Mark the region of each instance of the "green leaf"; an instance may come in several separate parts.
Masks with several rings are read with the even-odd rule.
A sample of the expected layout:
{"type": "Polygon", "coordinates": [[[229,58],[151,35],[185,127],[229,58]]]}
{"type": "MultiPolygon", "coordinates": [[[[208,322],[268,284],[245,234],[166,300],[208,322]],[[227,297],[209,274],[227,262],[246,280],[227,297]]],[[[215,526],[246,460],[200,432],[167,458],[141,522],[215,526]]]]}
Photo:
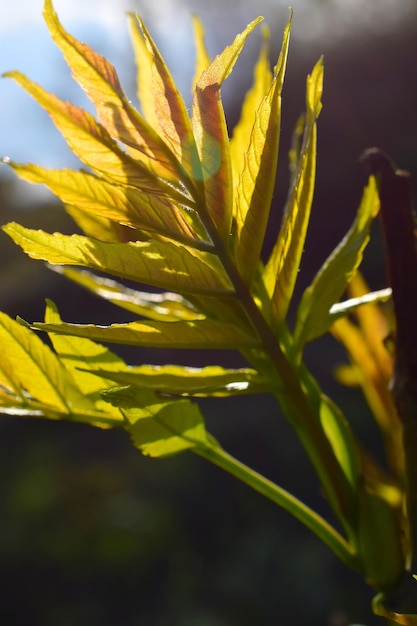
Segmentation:
{"type": "Polygon", "coordinates": [[[169,322],[170,321],[204,319],[204,315],[197,312],[191,304],[181,296],[172,292],[155,293],[135,290],[127,287],[118,282],[108,278],[102,278],[86,270],[79,270],[57,266],[49,266],[52,270],[62,275],[100,297],[120,307],[130,311],[137,315],[151,319],[169,322]]]}
{"type": "Polygon", "coordinates": [[[232,288],[221,264],[217,257],[209,253],[192,249],[166,241],[129,242],[124,244],[100,242],[80,235],[65,236],[58,233],[50,234],[41,231],[27,229],[15,223],[11,223],[2,228],[31,258],[41,259],[53,264],[68,265],[77,265],[100,271],[104,271],[110,274],[163,289],[170,289],[184,293],[223,295],[232,295],[232,288]]]}
{"type": "Polygon", "coordinates": [[[206,213],[215,225],[220,236],[224,242],[228,243],[232,221],[233,203],[233,182],[229,146],[228,132],[220,93],[221,85],[229,75],[243,48],[247,38],[252,31],[262,18],[258,18],[248,25],[244,31],[235,38],[234,42],[215,58],[197,82],[194,93],[192,111],[192,121],[194,134],[202,168],[201,178],[203,182],[206,213]]]}
{"type": "Polygon", "coordinates": [[[259,346],[259,341],[257,337],[249,335],[236,326],[225,322],[206,320],[198,320],[196,321],[161,322],[133,322],[125,324],[113,324],[109,326],[103,326],[62,323],[58,324],[47,324],[36,322],[32,325],[34,329],[80,337],[85,337],[95,341],[160,348],[193,349],[231,349],[242,350],[259,346]]]}
{"type": "Polygon", "coordinates": [[[255,119],[253,123],[248,147],[244,150],[245,159],[236,190],[236,222],[237,230],[236,234],[235,251],[238,269],[245,282],[250,285],[253,280],[260,259],[275,183],[275,173],[277,168],[280,133],[281,107],[281,97],[289,42],[290,26],[290,21],[285,30],[281,53],[274,74],[274,78],[265,96],[256,110],[255,119]]]}
{"type": "Polygon", "coordinates": [[[347,234],[325,262],[315,277],[312,283],[305,291],[302,297],[298,308],[294,333],[294,342],[300,352],[304,344],[322,335],[329,329],[335,318],[330,312],[331,308],[340,298],[356,271],[362,259],[363,252],[368,242],[370,226],[379,209],[379,202],[375,179],[371,178],[368,185],[365,189],[357,215],[347,234]]]}
{"type": "Polygon", "coordinates": [[[306,97],[306,117],[303,140],[298,160],[297,170],[291,186],[282,225],[275,245],[264,271],[264,281],[271,303],[275,326],[279,326],[286,317],[293,293],[298,273],[310,215],[314,188],[316,160],[316,122],[321,109],[321,100],[323,80],[323,64],[321,59],[316,65],[307,80],[306,97]]]}
{"type": "Polygon", "coordinates": [[[105,400],[120,408],[127,422],[126,428],[132,438],[134,445],[141,450],[143,454],[155,457],[165,457],[197,447],[207,445],[208,441],[203,420],[198,406],[187,400],[168,400],[159,396],[148,390],[140,390],[130,387],[114,388],[102,393],[105,400]]]}
{"type": "Polygon", "coordinates": [[[104,369],[90,370],[100,376],[122,385],[128,385],[156,391],[170,395],[201,397],[220,397],[252,393],[264,393],[271,390],[270,384],[258,374],[256,370],[246,369],[229,370],[219,366],[209,366],[202,368],[195,368],[172,365],[156,366],[144,365],[129,368],[125,371],[108,371],[104,369]]]}

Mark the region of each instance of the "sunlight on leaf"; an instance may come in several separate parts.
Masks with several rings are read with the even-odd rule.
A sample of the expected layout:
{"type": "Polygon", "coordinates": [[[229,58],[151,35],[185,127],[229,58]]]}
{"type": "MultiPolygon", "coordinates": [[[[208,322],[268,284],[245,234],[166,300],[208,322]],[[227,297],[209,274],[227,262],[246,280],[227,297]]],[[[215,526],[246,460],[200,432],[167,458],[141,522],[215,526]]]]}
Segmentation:
{"type": "Polygon", "coordinates": [[[321,108],[321,100],[323,85],[323,61],[319,60],[307,80],[306,95],[306,114],[303,138],[297,165],[296,172],[293,177],[282,225],[275,245],[264,271],[264,279],[266,288],[271,301],[275,325],[279,326],[286,316],[293,293],[298,273],[311,210],[315,179],[316,157],[316,139],[317,133],[316,124],[321,108]]]}
{"type": "Polygon", "coordinates": [[[186,400],[170,400],[158,396],[151,391],[134,389],[130,387],[120,387],[103,392],[104,399],[120,409],[125,417],[127,423],[126,427],[132,438],[134,445],[140,449],[143,454],[155,457],[163,457],[172,455],[207,443],[207,437],[202,416],[197,405],[186,400]]]}
{"type": "Polygon", "coordinates": [[[100,242],[80,235],[67,236],[56,233],[51,235],[45,232],[27,229],[15,223],[10,223],[2,229],[32,258],[44,260],[52,264],[78,265],[106,272],[113,275],[165,289],[171,289],[185,293],[228,295],[233,293],[225,273],[217,257],[209,253],[188,249],[182,245],[177,246],[174,242],[142,241],[122,244],[100,242]]]}
{"type": "Polygon", "coordinates": [[[326,333],[333,321],[330,311],[333,304],[338,301],[348,285],[362,260],[364,250],[369,240],[369,231],[371,224],[379,209],[379,203],[375,179],[371,178],[368,185],[364,191],[363,197],[354,222],[346,235],[325,262],[315,277],[312,283],[304,292],[298,308],[294,334],[294,342],[300,352],[304,344],[326,333]]]}

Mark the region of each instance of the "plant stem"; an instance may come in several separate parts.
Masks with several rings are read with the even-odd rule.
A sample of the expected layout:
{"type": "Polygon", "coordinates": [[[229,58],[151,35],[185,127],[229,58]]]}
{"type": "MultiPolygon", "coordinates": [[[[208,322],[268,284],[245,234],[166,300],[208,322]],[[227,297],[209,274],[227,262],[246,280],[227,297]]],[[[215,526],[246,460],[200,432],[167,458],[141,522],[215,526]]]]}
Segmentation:
{"type": "Polygon", "coordinates": [[[192,449],[195,453],[216,465],[229,473],[269,499],[292,515],[306,526],[329,547],[346,566],[353,569],[357,569],[356,557],[347,542],[327,521],[294,496],[265,477],[236,459],[217,445],[192,449]]]}
{"type": "MultiPolygon", "coordinates": [[[[241,303],[252,328],[261,341],[261,348],[268,359],[279,380],[279,386],[285,389],[285,402],[284,411],[294,427],[314,467],[335,514],[347,529],[352,518],[353,506],[352,489],[336,457],[333,449],[323,430],[320,420],[315,411],[307,392],[303,388],[298,372],[287,358],[275,334],[264,318],[249,289],[241,277],[227,249],[210,217],[202,211],[200,215],[218,256],[235,290],[237,300],[241,303]]],[[[279,397],[282,405],[283,398],[279,397]]]]}

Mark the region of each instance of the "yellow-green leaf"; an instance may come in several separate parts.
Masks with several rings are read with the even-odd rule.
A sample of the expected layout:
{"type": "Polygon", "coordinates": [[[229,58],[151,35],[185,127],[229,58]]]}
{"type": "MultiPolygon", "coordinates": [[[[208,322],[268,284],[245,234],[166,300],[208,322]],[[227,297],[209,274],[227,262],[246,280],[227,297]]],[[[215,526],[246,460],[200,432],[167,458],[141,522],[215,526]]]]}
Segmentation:
{"type": "Polygon", "coordinates": [[[192,91],[194,91],[195,87],[203,72],[207,69],[210,64],[211,60],[205,44],[204,28],[200,20],[197,15],[193,15],[192,18],[193,22],[194,40],[196,54],[195,71],[192,86],[192,91]]]}
{"type": "Polygon", "coordinates": [[[194,134],[202,167],[202,176],[205,198],[205,208],[223,240],[227,242],[230,232],[232,220],[233,188],[233,182],[229,146],[228,132],[220,92],[222,84],[229,75],[242,50],[246,40],[249,35],[262,18],[258,18],[248,25],[244,31],[235,38],[234,42],[215,58],[207,69],[202,74],[195,87],[192,110],[193,114],[192,118],[194,134]]]}
{"type": "Polygon", "coordinates": [[[321,100],[323,81],[323,64],[321,59],[316,65],[307,80],[306,95],[306,116],[303,140],[298,160],[297,170],[293,178],[283,221],[278,238],[264,272],[264,282],[271,301],[275,325],[285,319],[295,286],[305,240],[311,210],[314,188],[316,160],[316,122],[321,109],[321,100]]]}
{"type": "Polygon", "coordinates": [[[189,320],[204,319],[204,315],[200,313],[183,297],[178,294],[168,292],[156,293],[134,290],[114,280],[97,276],[87,270],[80,270],[51,265],[52,269],[100,297],[139,316],[154,320],[167,321],[189,320]]]}
{"type": "Polygon", "coordinates": [[[202,368],[195,368],[172,365],[155,366],[149,365],[144,365],[130,368],[124,371],[109,371],[102,369],[93,370],[100,376],[111,380],[121,385],[130,385],[160,392],[165,394],[176,395],[206,397],[219,397],[252,393],[264,393],[271,388],[267,382],[253,369],[237,369],[232,370],[217,366],[209,366],[202,368]]]}
{"type": "Polygon", "coordinates": [[[148,241],[129,242],[124,244],[100,242],[80,235],[65,236],[59,233],[49,234],[39,230],[27,229],[15,223],[10,223],[2,228],[31,258],[44,260],[52,264],[65,265],[78,265],[163,289],[170,289],[182,293],[225,295],[234,293],[218,258],[214,255],[170,242],[148,241]]]}
{"type": "MultiPolygon", "coordinates": [[[[96,409],[109,413],[117,419],[123,421],[122,413],[101,399],[100,391],[112,386],[108,379],[85,371],[91,369],[104,368],[109,371],[121,371],[128,368],[123,360],[104,346],[88,339],[50,333],[49,338],[62,363],[70,373],[82,394],[92,403],[96,409]]],[[[48,300],[45,315],[45,323],[60,323],[61,319],[54,303],[48,300]]]]}
{"type": "Polygon", "coordinates": [[[244,163],[236,190],[236,232],[235,253],[239,272],[247,284],[251,284],[259,262],[269,216],[269,212],[275,183],[275,173],[277,168],[280,133],[281,105],[281,95],[288,51],[290,28],[290,21],[285,30],[282,48],[273,79],[268,91],[257,108],[248,146],[244,152],[245,156],[244,163]]]}
{"type": "Polygon", "coordinates": [[[95,341],[160,348],[191,349],[233,349],[242,350],[259,347],[259,339],[248,334],[237,326],[224,322],[208,320],[169,322],[147,321],[132,322],[125,324],[113,324],[109,326],[98,326],[91,324],[74,324],[66,323],[54,324],[34,323],[33,328],[45,331],[49,333],[57,333],[80,337],[85,337],[95,341]]]}
{"type": "Polygon", "coordinates": [[[148,390],[140,390],[129,387],[110,389],[102,394],[105,399],[121,409],[127,421],[126,428],[132,438],[134,445],[146,455],[157,457],[170,456],[189,449],[208,444],[207,435],[201,413],[197,405],[187,400],[168,400],[159,396],[148,390]]]}
{"type": "MultiPolygon", "coordinates": [[[[233,179],[235,187],[238,187],[239,178],[244,166],[245,158],[245,154],[248,147],[255,119],[256,112],[268,92],[270,88],[273,76],[270,66],[269,55],[269,31],[263,27],[264,44],[261,49],[260,55],[255,67],[252,87],[246,94],[242,106],[240,118],[234,128],[230,142],[231,163],[233,172],[233,179]]],[[[236,220],[239,216],[235,215],[236,220]]]]}
{"type": "Polygon", "coordinates": [[[14,385],[18,384],[23,389],[34,399],[44,403],[64,414],[69,415],[78,410],[90,410],[94,408],[91,402],[79,391],[72,378],[49,347],[32,331],[11,319],[4,313],[0,313],[0,344],[2,348],[1,360],[8,363],[7,368],[12,368],[14,373],[14,385]]]}
{"type": "Polygon", "coordinates": [[[136,229],[159,233],[174,239],[187,239],[190,243],[195,239],[196,245],[200,245],[198,237],[203,237],[204,233],[200,220],[194,211],[187,211],[178,207],[165,197],[152,194],[145,194],[137,189],[116,185],[85,171],[61,170],[48,169],[30,164],[24,165],[8,162],[21,178],[32,183],[43,183],[66,204],[73,206],[80,211],[116,222],[136,229]]]}
{"type": "Polygon", "coordinates": [[[371,178],[367,187],[365,188],[360,206],[354,222],[346,235],[325,262],[315,277],[312,283],[304,292],[298,308],[294,333],[294,341],[300,351],[304,344],[325,333],[330,327],[334,320],[330,312],[332,305],[339,300],[356,271],[362,259],[364,250],[369,240],[369,231],[372,221],[378,212],[379,206],[378,194],[375,180],[371,178]]]}

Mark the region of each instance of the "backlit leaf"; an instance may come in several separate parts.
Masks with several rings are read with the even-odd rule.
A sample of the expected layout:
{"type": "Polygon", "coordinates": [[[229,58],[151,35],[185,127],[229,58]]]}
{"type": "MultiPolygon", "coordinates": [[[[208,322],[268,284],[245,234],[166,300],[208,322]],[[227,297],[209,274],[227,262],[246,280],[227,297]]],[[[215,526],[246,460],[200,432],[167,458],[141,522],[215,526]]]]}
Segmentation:
{"type": "Polygon", "coordinates": [[[75,80],[80,84],[96,107],[98,118],[101,123],[108,131],[111,136],[134,148],[141,153],[159,161],[173,173],[178,174],[178,169],[173,166],[174,160],[168,148],[147,121],[139,115],[129,102],[120,84],[115,68],[103,57],[95,52],[86,44],[80,42],[67,32],[60,23],[50,0],[45,0],[44,16],[52,38],[61,50],[67,63],[71,69],[75,80]]]}
{"type": "Polygon", "coordinates": [[[199,161],[191,124],[185,104],[169,71],[165,62],[149,32],[138,15],[138,20],[149,55],[152,62],[151,84],[147,86],[151,91],[157,121],[163,137],[191,179],[201,178],[199,173],[201,169],[199,161]]]}
{"type": "Polygon", "coordinates": [[[49,114],[54,123],[65,139],[71,149],[81,161],[94,170],[103,174],[109,179],[119,184],[128,184],[141,190],[174,197],[186,204],[192,204],[188,195],[175,189],[172,185],[168,186],[151,171],[140,162],[134,159],[124,152],[112,138],[106,129],[95,120],[93,116],[84,110],[68,102],[64,102],[18,72],[10,72],[4,75],[11,77],[29,93],[49,114]]]}
{"type": "Polygon", "coordinates": [[[312,283],[304,292],[298,308],[294,336],[294,341],[300,351],[305,343],[312,340],[326,332],[334,321],[330,313],[331,306],[339,300],[357,269],[362,259],[363,252],[368,242],[370,226],[379,209],[379,202],[375,180],[371,178],[364,192],[363,197],[354,222],[346,235],[325,262],[315,277],[312,283]]]}
{"type": "Polygon", "coordinates": [[[240,117],[238,123],[234,126],[232,136],[230,140],[230,151],[234,185],[238,186],[240,174],[243,169],[246,151],[249,144],[255,120],[256,113],[263,99],[269,91],[273,76],[270,68],[268,38],[269,40],[269,33],[265,27],[263,30],[264,42],[254,72],[253,82],[252,86],[245,96],[242,107],[240,117]]]}
{"type": "Polygon", "coordinates": [[[264,272],[265,285],[271,301],[275,324],[279,325],[281,321],[285,319],[294,289],[308,226],[313,196],[315,177],[316,155],[316,122],[321,109],[321,101],[323,78],[323,64],[321,59],[314,68],[311,75],[307,78],[306,101],[306,117],[303,140],[298,160],[297,172],[293,177],[283,221],[278,238],[264,272]]]}
{"type": "MultiPolygon", "coordinates": [[[[122,421],[122,413],[101,399],[100,391],[111,386],[108,379],[91,374],[86,369],[104,368],[109,371],[121,371],[127,367],[122,359],[101,344],[88,339],[68,336],[51,333],[49,337],[53,346],[59,357],[60,361],[70,373],[82,394],[94,404],[95,408],[109,413],[122,421]]],[[[45,323],[60,323],[61,319],[55,304],[48,300],[45,315],[45,323]]]]}
{"type": "Polygon", "coordinates": [[[196,213],[192,211],[186,211],[177,207],[167,198],[162,196],[142,193],[137,189],[118,186],[85,171],[61,170],[46,169],[35,165],[21,165],[10,162],[11,167],[18,173],[21,178],[32,183],[43,183],[66,204],[75,206],[80,211],[103,218],[140,230],[153,231],[175,239],[186,239],[191,243],[194,238],[198,246],[197,236],[203,236],[204,231],[196,213]]]}
{"type": "Polygon", "coordinates": [[[192,120],[194,134],[202,167],[202,177],[204,189],[206,211],[215,225],[224,242],[228,241],[232,220],[233,184],[228,133],[220,92],[222,84],[229,75],[242,50],[246,40],[249,35],[262,18],[258,18],[248,25],[244,31],[235,38],[234,42],[223,50],[203,73],[197,82],[194,93],[192,111],[192,120]]]}
{"type": "Polygon", "coordinates": [[[91,324],[71,324],[67,323],[55,324],[34,323],[33,328],[50,332],[88,338],[94,341],[101,341],[107,343],[117,343],[129,345],[138,345],[146,347],[186,349],[237,349],[254,348],[259,346],[259,340],[254,336],[249,335],[236,326],[223,322],[207,320],[197,320],[195,321],[161,322],[155,321],[134,322],[123,324],[113,324],[109,326],[98,326],[91,324]]]}
{"type": "Polygon", "coordinates": [[[126,428],[131,435],[134,445],[141,450],[143,454],[155,457],[170,456],[177,453],[203,445],[207,445],[208,441],[202,416],[197,405],[187,400],[168,400],[159,396],[148,390],[140,390],[129,387],[110,389],[102,394],[105,399],[121,409],[125,417],[127,424],[126,428]]]}
{"type": "Polygon", "coordinates": [[[165,394],[203,397],[210,396],[218,397],[251,393],[263,393],[270,389],[267,383],[255,370],[247,369],[228,370],[219,366],[209,366],[202,368],[195,368],[172,365],[157,366],[145,365],[132,367],[125,371],[110,372],[103,369],[95,370],[97,374],[122,385],[131,385],[137,387],[154,390],[165,394]]]}
{"type": "Polygon", "coordinates": [[[290,21],[285,30],[282,50],[275,71],[273,80],[267,93],[257,108],[248,147],[245,151],[244,165],[242,169],[236,191],[236,223],[237,227],[235,249],[237,264],[241,275],[247,284],[251,284],[259,261],[269,216],[270,207],[275,184],[275,174],[277,166],[280,131],[281,107],[281,95],[288,51],[290,27],[290,21]]]}
{"type": "Polygon", "coordinates": [[[14,373],[14,387],[18,384],[23,389],[34,399],[46,403],[58,411],[68,415],[78,410],[89,410],[94,408],[90,401],[79,391],[70,375],[65,369],[51,349],[33,332],[11,319],[5,313],[0,313],[0,344],[2,348],[2,355],[1,360],[7,362],[6,369],[12,368],[14,373]]]}
{"type": "Polygon", "coordinates": [[[134,290],[112,279],[99,277],[89,271],[57,266],[51,266],[52,270],[60,273],[69,279],[100,297],[139,316],[155,320],[168,321],[204,319],[203,315],[197,312],[187,300],[178,294],[168,292],[156,293],[134,290]]]}
{"type": "Polygon", "coordinates": [[[196,52],[195,72],[192,84],[192,91],[194,91],[195,87],[203,72],[207,69],[210,64],[211,60],[205,44],[204,28],[200,20],[197,15],[192,15],[194,35],[194,41],[196,52]]]}
{"type": "Polygon", "coordinates": [[[130,242],[124,244],[100,242],[80,235],[67,236],[57,233],[51,235],[42,231],[27,229],[15,223],[10,223],[2,229],[32,258],[44,260],[52,264],[75,265],[106,272],[113,275],[164,289],[171,289],[179,292],[200,294],[209,293],[220,295],[232,294],[232,289],[217,257],[209,253],[190,249],[184,246],[169,242],[148,241],[130,242]]]}

